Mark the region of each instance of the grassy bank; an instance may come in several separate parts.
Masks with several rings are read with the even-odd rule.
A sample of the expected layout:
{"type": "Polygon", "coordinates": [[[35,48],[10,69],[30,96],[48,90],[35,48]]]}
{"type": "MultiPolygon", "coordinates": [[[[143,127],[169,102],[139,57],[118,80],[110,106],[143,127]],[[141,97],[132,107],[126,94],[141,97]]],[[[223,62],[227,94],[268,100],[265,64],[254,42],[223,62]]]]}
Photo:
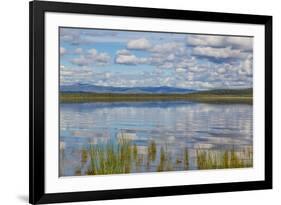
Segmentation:
{"type": "Polygon", "coordinates": [[[200,92],[187,94],[126,94],[104,93],[60,93],[60,102],[64,103],[95,102],[106,102],[129,101],[157,101],[186,100],[199,102],[214,103],[241,103],[252,104],[252,93],[246,92],[223,92],[219,91],[215,92],[216,91],[209,92],[204,91],[200,92]]]}

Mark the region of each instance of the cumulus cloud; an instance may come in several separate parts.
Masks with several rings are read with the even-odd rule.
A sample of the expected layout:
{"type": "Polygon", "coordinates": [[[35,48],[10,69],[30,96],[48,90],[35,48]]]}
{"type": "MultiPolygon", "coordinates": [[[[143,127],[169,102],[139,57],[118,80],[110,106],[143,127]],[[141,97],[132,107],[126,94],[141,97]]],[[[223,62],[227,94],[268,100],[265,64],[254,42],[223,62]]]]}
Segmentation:
{"type": "Polygon", "coordinates": [[[186,69],[182,68],[178,67],[180,68],[176,68],[176,72],[181,73],[186,71],[186,69]]]}
{"type": "Polygon", "coordinates": [[[188,55],[186,50],[184,44],[173,42],[166,43],[158,44],[153,45],[149,50],[145,51],[150,53],[148,57],[139,57],[134,54],[129,50],[125,49],[119,50],[116,53],[115,59],[115,63],[120,64],[132,65],[145,64],[149,65],[154,66],[158,69],[164,69],[175,70],[175,72],[181,72],[188,69],[192,72],[201,72],[203,71],[202,67],[196,66],[197,62],[196,61],[196,57],[188,55]]]}
{"type": "Polygon", "coordinates": [[[117,31],[93,29],[87,29],[67,28],[60,28],[60,38],[61,42],[66,43],[77,46],[77,45],[94,44],[98,42],[126,42],[127,39],[125,39],[121,37],[116,37],[118,32],[117,31]]]}
{"type": "Polygon", "coordinates": [[[101,63],[105,63],[105,64],[109,62],[110,58],[109,54],[108,54],[104,52],[99,53],[96,49],[92,49],[88,51],[90,59],[91,59],[95,62],[101,63]]]}
{"type": "Polygon", "coordinates": [[[132,65],[141,64],[146,64],[158,66],[164,68],[171,68],[173,64],[173,62],[177,60],[177,56],[181,56],[185,54],[186,48],[185,50],[185,45],[181,43],[171,42],[156,44],[152,45],[148,40],[144,38],[139,38],[141,39],[132,40],[127,43],[127,49],[123,49],[116,52],[116,58],[115,62],[121,64],[128,64],[132,65]],[[145,51],[149,53],[149,57],[145,58],[142,58],[138,57],[130,52],[129,50],[141,50],[145,51]]]}
{"type": "Polygon", "coordinates": [[[62,28],[64,29],[60,29],[60,40],[63,42],[68,42],[73,45],[76,44],[78,44],[80,40],[80,31],[77,29],[68,29],[62,28]]]}
{"type": "Polygon", "coordinates": [[[115,31],[111,34],[97,29],[68,29],[61,32],[61,43],[60,53],[67,56],[63,58],[61,62],[66,66],[70,62],[74,65],[73,68],[61,66],[61,82],[70,84],[76,82],[81,82],[107,86],[163,86],[161,85],[191,88],[201,90],[205,89],[228,88],[244,88],[252,86],[253,64],[253,39],[249,37],[220,36],[216,35],[175,34],[171,35],[166,33],[158,34],[137,32],[115,31]],[[124,48],[115,50],[114,62],[120,66],[110,66],[111,58],[109,54],[116,48],[124,48]],[[99,51],[93,48],[98,39],[100,44],[105,52],[99,51]],[[137,68],[128,73],[127,68],[137,68]],[[109,67],[100,68],[101,65],[109,65],[109,67]],[[118,46],[113,46],[113,42],[118,42],[118,46]],[[117,69],[113,72],[109,71],[113,67],[117,69]],[[138,65],[149,65],[147,66],[136,66],[138,65]],[[125,69],[123,65],[127,65],[125,69]],[[113,79],[121,79],[117,81],[113,79]]]}
{"type": "MultiPolygon", "coordinates": [[[[72,85],[76,83],[86,83],[90,84],[108,86],[109,83],[114,86],[116,85],[113,83],[117,82],[112,79],[116,79],[116,77],[112,72],[104,71],[98,71],[97,72],[96,67],[91,66],[87,66],[75,67],[61,65],[60,68],[60,85],[72,85]]],[[[126,80],[123,81],[126,82],[126,80]]]]}
{"type": "Polygon", "coordinates": [[[186,39],[186,41],[187,45],[194,46],[205,46],[220,47],[222,46],[224,41],[225,37],[220,36],[202,35],[188,35],[186,39]]]}
{"type": "Polygon", "coordinates": [[[135,55],[131,53],[127,50],[123,49],[124,50],[118,50],[116,53],[115,59],[115,63],[120,64],[132,65],[143,64],[147,63],[147,59],[145,58],[139,58],[135,56],[135,55]]]}
{"type": "Polygon", "coordinates": [[[197,70],[198,63],[195,57],[185,57],[181,59],[176,61],[175,63],[175,67],[177,68],[181,68],[188,69],[190,71],[194,72],[203,71],[198,69],[197,70]]]}
{"type": "Polygon", "coordinates": [[[79,66],[85,66],[91,64],[91,60],[90,59],[85,57],[86,56],[81,55],[83,56],[81,56],[77,58],[73,58],[71,61],[71,63],[79,66]]]}
{"type": "Polygon", "coordinates": [[[134,55],[117,55],[115,59],[115,61],[117,64],[121,64],[134,65],[138,64],[139,62],[138,58],[134,55]]]}
{"type": "Polygon", "coordinates": [[[240,63],[240,66],[238,72],[241,76],[242,75],[252,76],[253,70],[253,57],[252,55],[248,55],[248,56],[245,60],[240,63]]]}
{"type": "Polygon", "coordinates": [[[71,48],[67,49],[61,46],[60,49],[60,55],[63,56],[67,54],[67,55],[71,54],[78,55],[83,53],[84,52],[82,48],[70,49],[71,48]]]}
{"type": "Polygon", "coordinates": [[[174,68],[175,69],[179,67],[186,67],[185,65],[181,64],[184,60],[188,61],[187,59],[191,58],[188,54],[184,45],[185,44],[174,42],[168,42],[166,43],[156,44],[149,49],[149,50],[151,54],[149,58],[149,63],[158,67],[159,68],[170,69],[174,68]]]}
{"type": "Polygon", "coordinates": [[[150,65],[155,66],[158,68],[165,69],[172,69],[177,67],[178,62],[181,62],[181,57],[182,59],[185,54],[186,55],[185,51],[186,52],[184,44],[177,43],[173,42],[170,42],[166,43],[156,44],[152,45],[148,50],[144,51],[149,53],[147,57],[139,57],[134,54],[129,50],[125,49],[119,50],[116,53],[115,62],[119,64],[135,65],[140,64],[146,64],[150,65]]]}
{"type": "Polygon", "coordinates": [[[80,51],[82,52],[80,56],[72,59],[71,62],[73,64],[80,66],[86,66],[94,64],[97,65],[104,65],[109,63],[111,58],[109,54],[104,52],[99,52],[95,49],[94,48],[82,53],[84,52],[80,51]]]}
{"type": "Polygon", "coordinates": [[[220,48],[225,47],[229,47],[235,49],[245,50],[247,51],[252,50],[253,46],[253,38],[249,37],[244,37],[224,36],[204,35],[187,35],[186,40],[186,44],[189,46],[195,46],[218,47],[220,48]]]}
{"type": "Polygon", "coordinates": [[[179,61],[181,61],[179,56],[183,56],[184,49],[185,49],[183,45],[182,44],[174,43],[165,43],[161,44],[157,44],[153,45],[150,49],[146,51],[150,55],[147,57],[139,57],[134,54],[129,50],[125,49],[119,50],[116,53],[115,59],[115,63],[122,64],[130,65],[145,64],[156,66],[159,68],[165,69],[169,69],[176,68],[176,63],[177,65],[179,61]]]}
{"type": "Polygon", "coordinates": [[[145,38],[141,38],[139,39],[131,40],[127,43],[127,47],[128,49],[137,50],[146,50],[150,48],[151,46],[150,42],[145,38]]]}
{"type": "Polygon", "coordinates": [[[223,58],[221,59],[233,58],[237,58],[242,57],[242,54],[240,50],[236,49],[231,49],[230,47],[222,48],[204,47],[196,47],[192,49],[193,54],[197,56],[205,57],[218,58],[216,59],[223,58]]]}
{"type": "Polygon", "coordinates": [[[153,46],[150,50],[151,52],[160,53],[166,53],[175,54],[179,55],[184,53],[185,49],[185,48],[182,43],[173,42],[169,42],[167,43],[157,44],[153,46]]]}
{"type": "Polygon", "coordinates": [[[235,49],[238,49],[250,51],[253,49],[253,38],[249,37],[230,37],[226,38],[226,43],[230,46],[235,49]]]}
{"type": "Polygon", "coordinates": [[[131,55],[130,51],[129,51],[125,49],[121,49],[123,50],[118,50],[116,53],[116,55],[131,55]]]}
{"type": "Polygon", "coordinates": [[[226,72],[226,69],[222,67],[223,68],[220,68],[216,71],[220,74],[222,74],[226,72]]]}
{"type": "Polygon", "coordinates": [[[82,82],[86,83],[91,81],[93,70],[88,67],[80,67],[79,69],[71,67],[67,67],[63,65],[61,65],[60,68],[60,84],[63,85],[70,85],[75,83],[82,82]]]}
{"type": "MultiPolygon", "coordinates": [[[[147,52],[148,56],[144,58],[132,53],[127,49],[123,49],[116,52],[115,62],[119,64],[133,65],[144,64],[155,66],[157,73],[155,72],[156,76],[146,76],[147,78],[152,79],[156,82],[162,85],[175,85],[179,87],[192,87],[198,89],[212,89],[225,87],[226,88],[236,88],[251,87],[252,63],[252,52],[247,50],[252,46],[252,42],[247,38],[239,38],[220,36],[204,36],[204,38],[198,38],[194,35],[192,35],[193,39],[189,39],[189,43],[192,43],[192,47],[185,47],[185,44],[177,42],[167,42],[150,45],[150,48],[144,51],[147,52]],[[165,76],[165,69],[175,72],[169,76],[165,76]]],[[[131,80],[130,85],[134,84],[138,85],[139,81],[131,80]]]]}

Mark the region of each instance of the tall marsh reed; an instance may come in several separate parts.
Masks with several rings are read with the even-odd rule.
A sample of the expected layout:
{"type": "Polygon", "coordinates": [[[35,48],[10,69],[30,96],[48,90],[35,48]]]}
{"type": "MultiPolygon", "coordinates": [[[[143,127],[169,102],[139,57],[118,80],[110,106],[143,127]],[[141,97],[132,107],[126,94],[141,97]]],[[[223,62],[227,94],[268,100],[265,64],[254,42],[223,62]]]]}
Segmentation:
{"type": "Polygon", "coordinates": [[[198,169],[212,169],[233,168],[239,168],[252,167],[253,163],[253,159],[252,148],[248,148],[241,151],[242,152],[236,151],[234,149],[222,151],[204,150],[200,148],[196,150],[196,157],[197,165],[198,169]]]}
{"type": "Polygon", "coordinates": [[[88,169],[87,174],[92,175],[97,175],[125,173],[129,173],[131,170],[132,154],[137,151],[131,146],[131,142],[125,138],[121,138],[116,144],[112,142],[110,142],[104,145],[98,145],[100,144],[94,145],[90,145],[90,165],[88,169]]]}
{"type": "MultiPolygon", "coordinates": [[[[110,141],[104,144],[89,145],[89,149],[83,149],[81,152],[81,163],[85,164],[87,160],[89,161],[86,173],[88,175],[99,175],[114,174],[138,172],[151,171],[158,171],[187,170],[191,169],[191,164],[190,153],[192,150],[185,148],[181,151],[181,155],[176,157],[171,154],[166,146],[161,146],[156,144],[155,141],[149,141],[147,145],[146,150],[142,151],[140,149],[132,140],[122,137],[115,141],[110,141]]],[[[193,150],[195,153],[193,160],[196,164],[195,169],[212,169],[233,168],[252,167],[253,155],[252,148],[244,149],[236,152],[234,149],[221,151],[200,149],[193,150]]],[[[76,174],[81,174],[78,170],[76,174]]]]}

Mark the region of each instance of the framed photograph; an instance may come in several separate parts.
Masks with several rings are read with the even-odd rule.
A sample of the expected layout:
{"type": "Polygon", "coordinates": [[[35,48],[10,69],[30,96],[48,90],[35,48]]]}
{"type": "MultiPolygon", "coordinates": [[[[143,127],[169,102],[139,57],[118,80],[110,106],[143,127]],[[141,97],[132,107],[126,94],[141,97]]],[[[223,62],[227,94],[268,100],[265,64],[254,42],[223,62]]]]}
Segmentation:
{"type": "Polygon", "coordinates": [[[34,204],[144,197],[266,189],[272,188],[272,16],[145,8],[37,1],[32,1],[30,5],[30,203],[34,204]]]}

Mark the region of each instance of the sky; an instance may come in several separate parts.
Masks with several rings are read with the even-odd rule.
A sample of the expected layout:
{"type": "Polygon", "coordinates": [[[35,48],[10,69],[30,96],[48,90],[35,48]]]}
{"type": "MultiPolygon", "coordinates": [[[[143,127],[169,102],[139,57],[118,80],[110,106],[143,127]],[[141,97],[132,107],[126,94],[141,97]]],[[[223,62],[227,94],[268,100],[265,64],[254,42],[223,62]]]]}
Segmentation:
{"type": "Polygon", "coordinates": [[[59,34],[60,42],[59,48],[60,58],[60,85],[71,85],[81,83],[104,86],[125,87],[152,87],[167,86],[200,90],[219,89],[235,89],[248,88],[252,87],[253,73],[253,37],[197,34],[153,32],[133,31],[111,30],[75,28],[68,28],[62,27],[59,34]]]}

